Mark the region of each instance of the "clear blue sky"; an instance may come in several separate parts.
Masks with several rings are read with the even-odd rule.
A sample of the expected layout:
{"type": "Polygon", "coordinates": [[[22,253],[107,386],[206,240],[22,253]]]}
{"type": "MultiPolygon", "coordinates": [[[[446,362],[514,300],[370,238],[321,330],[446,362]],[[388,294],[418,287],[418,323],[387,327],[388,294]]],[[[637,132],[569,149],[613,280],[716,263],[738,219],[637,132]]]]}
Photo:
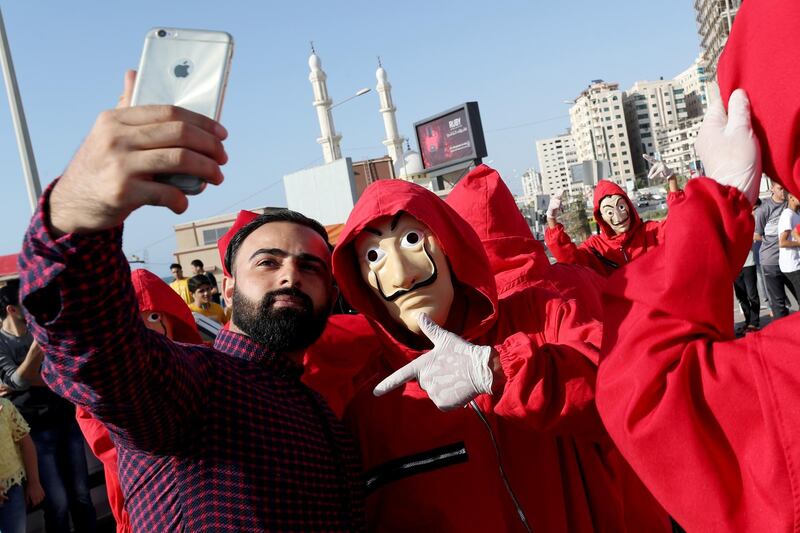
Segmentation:
{"type": "MultiPolygon", "coordinates": [[[[151,270],[166,275],[175,243],[173,225],[241,209],[285,204],[282,175],[323,161],[315,139],[319,133],[308,76],[309,40],[313,40],[328,76],[329,93],[336,102],[366,86],[374,91],[335,109],[336,128],[343,136],[342,153],[355,159],[384,156],[384,133],[375,86],[376,55],[380,55],[391,81],[401,135],[411,137],[413,122],[470,99],[479,101],[489,157],[515,192],[520,191],[519,175],[527,168],[537,166],[534,140],[563,132],[569,125],[565,100],[573,98],[594,78],[616,81],[626,90],[636,80],[672,77],[690,65],[700,49],[691,0],[566,0],[559,2],[540,0],[497,1],[317,2],[165,0],[53,2],[30,0],[1,3],[43,187],[60,174],[100,111],[113,106],[121,90],[122,72],[137,65],[146,30],[157,25],[226,30],[234,36],[236,48],[222,122],[228,128],[226,182],[193,199],[188,211],[178,217],[165,209],[145,208],[133,215],[126,224],[125,251],[141,256],[148,249],[151,270]]],[[[17,253],[30,215],[7,99],[0,98],[0,166],[3,170],[0,254],[17,253]]]]}

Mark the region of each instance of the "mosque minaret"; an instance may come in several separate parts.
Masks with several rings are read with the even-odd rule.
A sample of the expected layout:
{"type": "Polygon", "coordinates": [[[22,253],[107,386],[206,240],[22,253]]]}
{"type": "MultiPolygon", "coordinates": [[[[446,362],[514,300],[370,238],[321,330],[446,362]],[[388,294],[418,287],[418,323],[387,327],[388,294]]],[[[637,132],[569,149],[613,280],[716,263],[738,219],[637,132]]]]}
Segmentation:
{"type": "Polygon", "coordinates": [[[405,139],[399,135],[395,113],[396,113],[396,108],[393,104],[391,93],[391,85],[388,80],[386,72],[383,68],[379,59],[378,63],[379,67],[376,72],[376,77],[378,82],[376,88],[379,95],[381,105],[380,112],[383,118],[386,136],[386,138],[383,142],[394,164],[396,164],[403,159],[403,144],[405,139]]]}
{"type": "Polygon", "coordinates": [[[309,59],[310,72],[309,77],[314,93],[314,100],[313,104],[316,109],[320,126],[321,136],[316,140],[322,147],[325,163],[330,163],[341,158],[340,141],[342,136],[336,133],[331,110],[332,102],[328,95],[326,80],[327,76],[322,69],[322,65],[312,46],[312,53],[309,59]]]}

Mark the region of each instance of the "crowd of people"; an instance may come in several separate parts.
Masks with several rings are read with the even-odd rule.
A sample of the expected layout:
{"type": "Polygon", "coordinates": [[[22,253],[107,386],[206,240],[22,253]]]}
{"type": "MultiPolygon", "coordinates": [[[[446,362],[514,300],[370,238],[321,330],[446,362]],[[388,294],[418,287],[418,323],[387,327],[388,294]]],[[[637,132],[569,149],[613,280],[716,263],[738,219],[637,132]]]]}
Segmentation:
{"type": "Polygon", "coordinates": [[[221,183],[227,130],[207,117],[173,106],[128,107],[134,72],[127,73],[121,105],[103,113],[60,178],[44,191],[25,237],[20,258],[20,283],[0,288],[0,382],[0,528],[23,532],[25,504],[43,503],[48,532],[75,530],[92,532],[96,516],[88,495],[82,434],[105,468],[109,498],[119,531],[675,531],[780,531],[800,528],[798,419],[797,314],[789,315],[785,288],[796,291],[800,269],[800,154],[796,137],[800,5],[791,0],[749,0],[741,8],[718,69],[721,97],[711,102],[695,147],[708,176],[692,179],[682,191],[664,162],[652,161],[651,176],[667,180],[670,212],[665,222],[643,222],[623,188],[602,180],[595,189],[594,207],[599,233],[577,246],[558,222],[559,203],[550,203],[545,241],[557,262],[552,265],[496,171],[479,164],[443,200],[429,190],[403,180],[380,180],[363,191],[333,248],[322,225],[297,211],[242,212],[218,245],[224,273],[220,285],[196,259],[190,279],[176,262],[170,286],[143,269],[131,272],[122,250],[122,221],[143,205],[164,206],[180,214],[189,202],[178,189],[151,179],[164,172],[197,175],[212,185],[221,183]],[[193,312],[225,324],[211,347],[200,341],[193,312]],[[756,256],[775,320],[760,329],[756,256]],[[749,331],[736,338],[731,313],[735,285],[749,331]],[[763,170],[774,182],[768,197],[756,203],[763,170]],[[358,313],[330,315],[343,302],[358,313]]]}

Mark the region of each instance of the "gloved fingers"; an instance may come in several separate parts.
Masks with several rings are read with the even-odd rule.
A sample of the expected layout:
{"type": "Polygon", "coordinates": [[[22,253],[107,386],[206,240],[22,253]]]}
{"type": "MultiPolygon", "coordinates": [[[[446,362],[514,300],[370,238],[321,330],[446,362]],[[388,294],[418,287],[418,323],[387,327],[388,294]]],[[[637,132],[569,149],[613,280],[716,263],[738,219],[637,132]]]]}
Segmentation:
{"type": "Polygon", "coordinates": [[[723,130],[727,123],[728,118],[724,107],[721,100],[718,99],[709,104],[703,123],[701,127],[701,131],[710,129],[719,130],[723,130]]]}
{"type": "Polygon", "coordinates": [[[719,86],[716,80],[711,80],[713,81],[708,82],[706,88],[707,99],[709,106],[716,101],[721,101],[721,96],[719,86]]]}
{"type": "Polygon", "coordinates": [[[657,160],[648,154],[643,154],[643,158],[649,163],[652,165],[654,165],[657,161],[657,160]]]}
{"type": "Polygon", "coordinates": [[[442,343],[450,332],[436,324],[427,314],[422,312],[417,314],[417,319],[420,329],[425,336],[436,346],[442,343]]]}
{"type": "Polygon", "coordinates": [[[387,377],[374,388],[373,394],[378,397],[383,395],[412,380],[418,379],[419,373],[419,368],[424,364],[425,356],[421,356],[396,371],[387,377]]]}
{"type": "Polygon", "coordinates": [[[736,89],[731,95],[728,104],[728,120],[726,128],[726,133],[738,129],[742,129],[751,130],[751,122],[750,103],[746,93],[743,89],[736,89]]]}

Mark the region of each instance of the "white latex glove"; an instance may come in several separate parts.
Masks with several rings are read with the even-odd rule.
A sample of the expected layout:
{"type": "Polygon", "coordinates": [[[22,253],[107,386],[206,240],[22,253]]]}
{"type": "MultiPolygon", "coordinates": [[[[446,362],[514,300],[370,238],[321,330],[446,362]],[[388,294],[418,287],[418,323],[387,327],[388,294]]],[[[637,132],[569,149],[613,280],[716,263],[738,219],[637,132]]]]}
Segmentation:
{"type": "Polygon", "coordinates": [[[662,161],[657,160],[649,155],[647,154],[642,155],[646,161],[651,164],[651,168],[648,174],[648,180],[652,180],[657,178],[662,179],[669,179],[674,175],[673,171],[662,161]]]}
{"type": "Polygon", "coordinates": [[[561,209],[562,201],[559,196],[551,196],[548,207],[546,213],[547,218],[556,219],[561,209]]]}
{"type": "Polygon", "coordinates": [[[493,373],[489,366],[492,352],[492,347],[474,345],[435,324],[425,313],[419,313],[418,322],[422,332],[433,342],[434,348],[393,373],[376,386],[373,392],[375,396],[380,396],[412,380],[417,380],[421,388],[427,392],[430,398],[440,410],[447,411],[466,405],[477,396],[484,393],[491,393],[493,381],[493,373]]]}
{"type": "Polygon", "coordinates": [[[759,142],[752,129],[749,100],[744,90],[738,89],[730,95],[727,117],[720,99],[716,99],[710,104],[695,144],[696,151],[703,163],[707,176],[721,184],[737,188],[754,204],[757,197],[761,176],[761,154],[759,142]]]}

